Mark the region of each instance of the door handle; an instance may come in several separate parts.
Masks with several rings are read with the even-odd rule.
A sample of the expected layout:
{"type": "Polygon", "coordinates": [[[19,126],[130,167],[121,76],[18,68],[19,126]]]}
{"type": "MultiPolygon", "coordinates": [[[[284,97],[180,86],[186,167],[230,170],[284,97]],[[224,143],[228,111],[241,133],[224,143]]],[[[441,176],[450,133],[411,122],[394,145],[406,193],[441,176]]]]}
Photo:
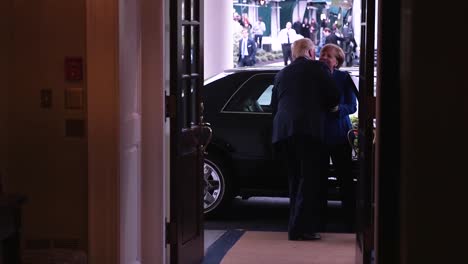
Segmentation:
{"type": "Polygon", "coordinates": [[[197,142],[204,154],[208,154],[206,152],[207,145],[208,146],[212,139],[212,130],[209,123],[202,122],[200,125],[195,125],[197,124],[192,123],[190,129],[191,130],[193,131],[196,138],[197,142]]]}
{"type": "Polygon", "coordinates": [[[201,125],[202,129],[206,130],[208,134],[207,138],[206,138],[205,142],[202,143],[201,146],[203,153],[204,154],[206,155],[207,154],[206,149],[211,142],[213,133],[211,126],[210,128],[210,123],[202,122],[201,125]]]}
{"type": "Polygon", "coordinates": [[[357,129],[351,129],[347,132],[347,136],[348,142],[354,153],[352,153],[353,158],[358,159],[359,155],[358,140],[359,133],[357,129]]]}

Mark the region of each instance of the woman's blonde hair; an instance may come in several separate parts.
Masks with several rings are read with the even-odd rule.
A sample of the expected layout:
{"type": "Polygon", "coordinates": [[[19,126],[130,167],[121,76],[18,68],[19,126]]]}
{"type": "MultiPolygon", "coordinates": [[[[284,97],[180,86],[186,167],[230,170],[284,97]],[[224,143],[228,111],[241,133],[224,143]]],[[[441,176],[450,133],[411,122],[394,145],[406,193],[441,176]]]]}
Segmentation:
{"type": "Polygon", "coordinates": [[[338,64],[336,67],[338,70],[343,64],[345,59],[345,55],[343,50],[339,46],[335,44],[330,43],[325,45],[324,45],[320,51],[320,53],[324,52],[328,52],[334,55],[337,61],[337,65],[338,64]]]}
{"type": "Polygon", "coordinates": [[[314,59],[309,53],[309,50],[312,50],[313,54],[311,55],[314,56],[315,52],[315,46],[311,39],[307,38],[301,38],[303,39],[296,40],[292,45],[292,59],[295,60],[296,58],[303,57],[314,59]]]}

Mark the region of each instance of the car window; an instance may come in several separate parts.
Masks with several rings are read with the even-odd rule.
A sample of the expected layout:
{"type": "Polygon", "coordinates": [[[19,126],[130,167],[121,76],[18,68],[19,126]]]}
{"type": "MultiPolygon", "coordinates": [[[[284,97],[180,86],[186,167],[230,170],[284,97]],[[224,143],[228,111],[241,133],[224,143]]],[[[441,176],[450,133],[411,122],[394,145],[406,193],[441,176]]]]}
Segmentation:
{"type": "Polygon", "coordinates": [[[237,90],[227,103],[222,112],[234,112],[257,113],[271,113],[271,109],[270,105],[271,95],[275,73],[260,73],[249,77],[245,82],[241,84],[237,90]]]}
{"type": "Polygon", "coordinates": [[[260,96],[257,100],[260,105],[260,106],[264,107],[268,106],[269,107],[271,102],[272,90],[274,86],[273,84],[272,84],[267,87],[267,88],[260,96]]]}

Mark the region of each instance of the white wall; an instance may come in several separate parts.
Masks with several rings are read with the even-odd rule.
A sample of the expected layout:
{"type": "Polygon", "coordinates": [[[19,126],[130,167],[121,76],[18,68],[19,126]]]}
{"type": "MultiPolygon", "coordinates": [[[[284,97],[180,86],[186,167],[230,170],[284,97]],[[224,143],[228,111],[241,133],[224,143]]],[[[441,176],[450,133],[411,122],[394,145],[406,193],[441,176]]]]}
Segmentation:
{"type": "MultiPolygon", "coordinates": [[[[80,109],[73,110],[65,108],[65,91],[69,88],[80,88],[86,90],[85,80],[71,82],[64,79],[64,60],[66,56],[77,56],[82,58],[85,64],[85,0],[67,2],[46,0],[37,1],[14,1],[14,8],[4,9],[5,0],[0,7],[2,11],[8,12],[12,19],[10,26],[15,35],[6,35],[14,45],[7,50],[13,60],[9,70],[9,85],[2,85],[2,90],[7,89],[6,93],[2,92],[1,101],[6,100],[8,109],[8,122],[6,126],[2,126],[0,130],[8,130],[8,150],[7,187],[9,193],[19,193],[25,195],[28,199],[23,208],[23,239],[44,239],[48,240],[63,239],[75,239],[81,249],[87,250],[87,143],[86,134],[82,137],[65,137],[65,120],[69,118],[86,120],[86,106],[80,109]],[[40,108],[40,89],[49,89],[52,93],[52,104],[50,108],[40,108]]],[[[2,108],[0,112],[5,113],[2,102],[2,108]]]]}
{"type": "Polygon", "coordinates": [[[219,73],[228,68],[233,68],[233,43],[232,8],[233,8],[232,1],[222,0],[205,0],[204,3],[204,60],[204,77],[206,79],[219,73]]]}
{"type": "MultiPolygon", "coordinates": [[[[354,0],[353,3],[353,14],[352,12],[353,19],[352,23],[354,31],[354,35],[355,39],[359,47],[361,44],[361,14],[362,16],[361,9],[361,1],[359,0],[354,0]]],[[[379,14],[378,16],[379,5],[379,1],[377,0],[375,2],[375,13],[375,36],[378,34],[378,22],[379,14]]],[[[374,49],[377,49],[377,37],[376,37],[374,43],[374,49]]]]}

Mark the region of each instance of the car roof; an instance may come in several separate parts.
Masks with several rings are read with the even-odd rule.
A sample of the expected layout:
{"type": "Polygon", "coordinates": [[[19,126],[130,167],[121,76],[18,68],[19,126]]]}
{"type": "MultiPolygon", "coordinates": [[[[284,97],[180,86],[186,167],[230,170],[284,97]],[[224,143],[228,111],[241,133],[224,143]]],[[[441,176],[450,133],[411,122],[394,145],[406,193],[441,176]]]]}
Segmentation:
{"type": "MultiPolygon", "coordinates": [[[[251,67],[242,67],[227,69],[220,73],[208,78],[204,81],[204,85],[208,85],[210,83],[220,79],[231,74],[246,72],[254,73],[257,72],[277,72],[284,68],[284,66],[253,66],[251,67]]],[[[341,67],[340,70],[349,72],[351,75],[357,77],[359,74],[359,67],[357,66],[353,66],[351,67],[341,67]]]]}
{"type": "Polygon", "coordinates": [[[279,71],[285,67],[283,66],[255,66],[253,67],[243,67],[228,69],[224,71],[226,72],[230,72],[234,73],[241,72],[254,72],[275,71],[279,71]]]}
{"type": "Polygon", "coordinates": [[[226,76],[233,74],[247,72],[253,73],[260,72],[277,72],[281,70],[284,66],[256,66],[252,67],[243,67],[227,69],[222,72],[215,75],[206,79],[205,78],[204,85],[207,85],[226,76]]]}

